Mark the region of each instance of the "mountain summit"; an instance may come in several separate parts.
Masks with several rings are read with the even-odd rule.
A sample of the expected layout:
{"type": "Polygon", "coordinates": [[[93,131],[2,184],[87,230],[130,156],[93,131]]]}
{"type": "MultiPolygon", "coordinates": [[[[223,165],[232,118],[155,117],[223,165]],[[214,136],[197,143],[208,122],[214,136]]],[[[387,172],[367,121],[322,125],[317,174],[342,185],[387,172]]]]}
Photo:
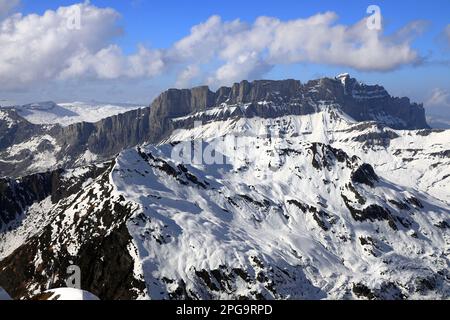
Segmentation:
{"type": "MultiPolygon", "coordinates": [[[[428,129],[423,106],[415,103],[411,103],[409,99],[392,97],[383,87],[376,85],[366,85],[357,81],[348,74],[342,74],[335,78],[326,78],[310,81],[304,84],[296,80],[286,80],[274,81],[270,80],[244,81],[235,84],[231,87],[223,87],[214,92],[205,86],[185,90],[171,89],[161,94],[151,105],[151,123],[158,123],[151,128],[151,140],[158,140],[171,129],[171,119],[213,109],[224,109],[219,113],[222,118],[229,117],[252,117],[271,118],[286,115],[305,115],[321,111],[326,105],[339,109],[357,121],[374,121],[395,129],[428,129]],[[240,107],[235,113],[229,113],[229,106],[240,107]]],[[[213,113],[209,111],[205,115],[213,113]]]]}

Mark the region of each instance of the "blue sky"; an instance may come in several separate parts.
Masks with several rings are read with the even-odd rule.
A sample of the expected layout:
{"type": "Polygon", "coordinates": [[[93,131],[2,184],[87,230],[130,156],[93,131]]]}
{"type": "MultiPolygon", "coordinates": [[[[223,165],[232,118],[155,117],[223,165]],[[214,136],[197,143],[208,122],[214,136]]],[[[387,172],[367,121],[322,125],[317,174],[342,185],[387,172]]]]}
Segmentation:
{"type": "MultiPolygon", "coordinates": [[[[413,20],[423,19],[431,22],[427,34],[416,41],[417,46],[425,50],[432,49],[436,46],[434,37],[438,35],[450,22],[450,1],[446,0],[412,1],[398,0],[394,1],[334,0],[316,0],[310,1],[288,0],[272,1],[262,0],[225,0],[195,0],[191,1],[157,0],[90,0],[92,4],[101,7],[111,7],[120,12],[123,18],[121,22],[125,29],[125,37],[119,41],[128,50],[134,50],[136,43],[145,42],[158,47],[168,47],[175,41],[185,36],[192,26],[207,20],[211,16],[217,14],[225,20],[241,19],[250,23],[260,16],[271,16],[286,20],[308,17],[319,12],[333,11],[338,14],[342,23],[351,24],[366,16],[366,10],[369,5],[375,4],[380,6],[388,31],[396,29],[413,20]]],[[[80,2],[68,0],[24,0],[21,12],[26,13],[42,13],[48,10],[80,2]]]]}
{"type": "MultiPolygon", "coordinates": [[[[265,16],[276,18],[283,22],[291,20],[303,19],[329,11],[336,13],[338,17],[335,24],[351,26],[369,15],[365,12],[368,6],[374,4],[380,6],[383,17],[384,36],[393,35],[408,24],[418,20],[422,21],[421,33],[414,35],[408,46],[420,56],[421,63],[400,63],[387,70],[372,70],[336,63],[327,63],[326,59],[317,63],[310,59],[285,63],[271,63],[270,67],[252,70],[248,75],[274,79],[295,78],[304,81],[322,76],[331,76],[343,72],[350,72],[352,76],[369,83],[381,83],[394,95],[407,95],[416,101],[423,102],[429,100],[435,90],[442,90],[442,104],[446,104],[446,93],[450,92],[450,40],[444,36],[445,30],[450,23],[450,0],[418,1],[357,1],[353,0],[325,1],[309,1],[287,0],[275,1],[197,0],[193,1],[145,0],[91,0],[89,5],[100,8],[111,7],[121,16],[114,22],[121,28],[122,34],[107,38],[107,44],[115,44],[120,47],[124,56],[136,54],[138,44],[153,49],[163,50],[171,48],[178,41],[188,36],[192,27],[206,21],[213,15],[219,15],[224,22],[240,19],[241,23],[253,24],[258,17],[265,16]]],[[[113,79],[99,79],[60,81],[45,80],[48,85],[40,87],[39,81],[31,87],[17,87],[1,93],[5,99],[15,100],[34,99],[54,100],[91,99],[105,100],[109,98],[123,101],[149,103],[158,91],[176,85],[177,75],[173,68],[169,68],[156,75],[128,78],[124,80],[119,76],[113,79]]],[[[65,0],[22,0],[15,10],[25,15],[34,14],[42,15],[47,10],[56,10],[60,7],[68,6],[81,2],[65,0]]],[[[221,65],[216,58],[201,66],[202,72],[211,71],[221,65]]],[[[206,79],[200,77],[185,86],[199,84],[206,79]]],[[[191,60],[187,64],[198,64],[191,60]]]]}

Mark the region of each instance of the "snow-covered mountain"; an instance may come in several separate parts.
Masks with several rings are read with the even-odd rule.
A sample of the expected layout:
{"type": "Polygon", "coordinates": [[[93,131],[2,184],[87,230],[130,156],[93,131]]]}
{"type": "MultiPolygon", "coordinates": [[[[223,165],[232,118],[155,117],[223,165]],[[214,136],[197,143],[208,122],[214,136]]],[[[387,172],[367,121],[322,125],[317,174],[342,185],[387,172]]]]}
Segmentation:
{"type": "Polygon", "coordinates": [[[319,80],[303,86],[296,81],[243,83],[212,93],[203,87],[190,90],[170,90],[156,99],[148,115],[150,129],[141,136],[152,143],[141,142],[104,161],[16,178],[0,179],[0,285],[14,298],[30,298],[49,289],[64,287],[68,265],[80,266],[82,287],[102,299],[402,299],[430,298],[446,299],[450,297],[449,255],[450,251],[450,131],[428,129],[420,106],[389,96],[380,86],[365,86],[343,75],[335,79],[319,80]]]}
{"type": "Polygon", "coordinates": [[[102,119],[136,109],[144,108],[146,106],[133,104],[113,103],[85,102],[56,103],[52,102],[41,102],[18,106],[11,107],[22,117],[34,124],[58,124],[65,126],[81,122],[90,122],[92,123],[100,121],[102,119]]]}
{"type": "Polygon", "coordinates": [[[22,117],[13,109],[0,109],[0,177],[9,176],[22,176],[39,172],[61,168],[74,167],[98,161],[104,161],[110,159],[123,149],[146,141],[149,129],[149,108],[142,108],[111,116],[94,123],[82,122],[64,126],[57,124],[34,124],[22,117]]]}
{"type": "Polygon", "coordinates": [[[264,80],[251,82],[243,81],[230,87],[223,87],[212,93],[207,86],[181,90],[171,89],[161,94],[148,108],[136,109],[106,118],[94,123],[81,122],[65,126],[57,124],[35,124],[28,121],[14,109],[0,109],[0,176],[21,176],[51,169],[72,167],[110,159],[123,150],[146,142],[157,143],[169,135],[173,130],[190,126],[197,120],[207,121],[234,118],[276,118],[289,115],[306,115],[320,112],[326,105],[342,111],[357,121],[374,121],[395,129],[428,129],[423,106],[413,103],[407,98],[391,97],[383,87],[363,84],[352,78],[347,73],[335,78],[326,78],[310,81],[304,84],[294,80],[274,81],[264,80]],[[203,118],[197,118],[200,112],[203,118]],[[180,119],[175,123],[174,118],[180,119]]]}

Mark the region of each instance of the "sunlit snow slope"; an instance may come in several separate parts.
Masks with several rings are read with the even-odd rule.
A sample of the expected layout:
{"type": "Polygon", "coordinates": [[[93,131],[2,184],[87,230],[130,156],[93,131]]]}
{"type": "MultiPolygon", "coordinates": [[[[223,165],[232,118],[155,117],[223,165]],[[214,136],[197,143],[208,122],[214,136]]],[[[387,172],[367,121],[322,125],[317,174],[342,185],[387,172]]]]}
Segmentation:
{"type": "MultiPolygon", "coordinates": [[[[448,231],[449,206],[446,202],[445,181],[440,189],[423,181],[427,187],[435,187],[436,198],[408,184],[414,177],[400,185],[395,177],[400,173],[383,164],[393,160],[393,155],[375,159],[376,168],[387,169],[374,172],[365,162],[371,158],[360,145],[362,159],[323,143],[304,141],[324,138],[316,131],[316,138],[307,139],[294,133],[306,133],[310,128],[344,129],[340,119],[330,121],[329,114],[318,114],[308,118],[292,117],[267,121],[255,119],[229,124],[235,131],[223,123],[216,123],[188,132],[179,132],[169,140],[177,141],[187,133],[198,138],[213,131],[228,130],[225,140],[212,137],[201,146],[204,151],[211,145],[228,159],[224,165],[182,165],[171,160],[173,146],[169,145],[126,151],[118,159],[112,178],[119,194],[141,205],[128,227],[139,250],[143,276],[147,280],[150,297],[167,298],[167,291],[179,292],[181,278],[186,286],[182,297],[207,298],[343,298],[367,296],[381,298],[449,297],[448,260],[450,239],[448,231]],[[238,147],[230,141],[239,136],[238,147]]],[[[352,150],[351,142],[347,149],[352,150]]]]}
{"type": "Polygon", "coordinates": [[[158,146],[150,145],[125,150],[111,163],[65,172],[51,179],[42,177],[53,188],[26,211],[20,223],[11,222],[0,243],[0,283],[14,298],[32,296],[62,282],[69,261],[81,266],[82,274],[88,274],[82,287],[102,299],[180,299],[184,298],[205,299],[342,299],[364,298],[373,299],[435,298],[446,299],[450,296],[449,275],[450,222],[446,170],[450,167],[445,152],[450,146],[448,131],[398,131],[381,127],[374,123],[356,123],[341,113],[326,109],[318,114],[270,119],[238,119],[207,123],[195,128],[176,131],[158,146]],[[182,161],[182,141],[190,141],[193,150],[215,151],[216,163],[182,161]],[[41,271],[29,277],[21,273],[20,267],[32,253],[31,267],[41,271]]]}
{"type": "Polygon", "coordinates": [[[80,122],[89,122],[93,123],[105,118],[132,110],[146,107],[145,106],[132,104],[104,103],[100,103],[92,102],[88,103],[84,102],[57,103],[51,102],[43,102],[41,103],[35,103],[14,107],[18,114],[34,124],[58,124],[66,126],[80,122]]]}

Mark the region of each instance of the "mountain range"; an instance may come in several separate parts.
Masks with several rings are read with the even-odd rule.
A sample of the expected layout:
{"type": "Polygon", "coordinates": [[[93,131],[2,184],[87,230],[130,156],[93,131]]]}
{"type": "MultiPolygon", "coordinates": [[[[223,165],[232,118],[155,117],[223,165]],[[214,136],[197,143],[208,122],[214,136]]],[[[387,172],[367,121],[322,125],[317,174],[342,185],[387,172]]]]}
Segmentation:
{"type": "Polygon", "coordinates": [[[82,288],[102,299],[418,299],[427,298],[448,299],[450,295],[449,255],[450,245],[450,130],[431,130],[426,121],[424,107],[405,98],[392,97],[382,86],[362,84],[345,73],[334,78],[324,78],[303,83],[297,80],[240,82],[213,92],[205,86],[188,89],[171,89],[162,93],[150,106],[121,112],[95,122],[57,123],[26,120],[27,106],[0,108],[0,286],[14,299],[28,299],[54,288],[64,286],[68,266],[76,265],[80,267],[82,288]],[[195,161],[199,154],[215,161],[195,161]]]}

